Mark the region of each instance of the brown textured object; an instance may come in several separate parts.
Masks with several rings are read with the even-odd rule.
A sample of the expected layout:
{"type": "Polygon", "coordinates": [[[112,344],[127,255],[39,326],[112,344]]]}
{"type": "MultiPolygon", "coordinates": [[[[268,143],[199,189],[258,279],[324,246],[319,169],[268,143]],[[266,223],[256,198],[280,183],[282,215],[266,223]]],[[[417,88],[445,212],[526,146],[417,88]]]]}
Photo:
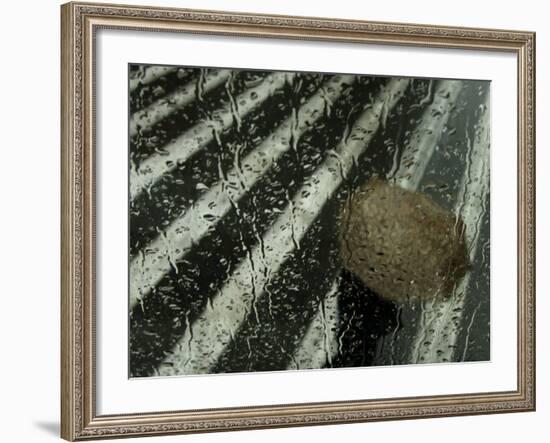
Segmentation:
{"type": "Polygon", "coordinates": [[[390,185],[379,179],[374,179],[354,191],[349,201],[342,209],[341,254],[343,265],[361,279],[371,289],[384,298],[398,302],[413,300],[430,299],[447,296],[454,286],[464,275],[469,266],[463,222],[451,212],[441,207],[426,195],[390,185]]]}

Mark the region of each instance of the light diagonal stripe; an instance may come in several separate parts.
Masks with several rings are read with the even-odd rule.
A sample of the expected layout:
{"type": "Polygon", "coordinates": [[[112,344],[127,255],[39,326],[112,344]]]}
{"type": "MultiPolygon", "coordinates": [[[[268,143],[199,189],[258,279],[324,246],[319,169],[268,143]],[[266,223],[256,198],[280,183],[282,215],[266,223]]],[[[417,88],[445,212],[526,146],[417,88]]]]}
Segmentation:
{"type": "MultiPolygon", "coordinates": [[[[474,263],[478,250],[479,239],[484,215],[486,209],[485,204],[489,189],[490,118],[489,103],[489,93],[487,93],[484,110],[476,127],[476,134],[474,142],[466,156],[470,158],[462,178],[460,191],[455,208],[455,213],[462,218],[466,228],[466,238],[470,253],[470,263],[474,263]]],[[[470,280],[470,271],[459,283],[452,294],[448,299],[436,301],[427,306],[425,314],[426,325],[418,334],[413,355],[413,363],[426,362],[432,363],[437,362],[452,361],[464,314],[464,305],[470,280]]]]}
{"type": "MultiPolygon", "coordinates": [[[[197,82],[202,80],[193,80],[164,97],[159,99],[147,107],[133,114],[130,119],[129,128],[130,137],[134,137],[141,128],[141,130],[150,128],[177,110],[182,108],[190,103],[196,98],[197,82]]],[[[231,75],[231,70],[216,70],[206,75],[204,79],[203,92],[206,93],[216,88],[228,80],[231,75]]]]}
{"type": "Polygon", "coordinates": [[[291,139],[296,140],[317,120],[322,116],[325,107],[339,98],[346,85],[354,82],[354,76],[336,76],[329,81],[301,106],[296,116],[289,117],[255,149],[240,161],[240,168],[234,167],[227,173],[224,181],[217,182],[190,207],[183,216],[176,220],[168,227],[163,235],[158,237],[145,248],[148,252],[134,258],[130,265],[130,307],[132,308],[147,295],[150,291],[170,269],[174,267],[177,260],[183,256],[229,212],[235,202],[239,201],[243,196],[280,157],[291,148],[291,139]],[[236,187],[228,184],[232,182],[241,183],[236,187]]]}
{"type": "Polygon", "coordinates": [[[147,68],[143,76],[136,76],[130,79],[129,83],[129,87],[131,92],[138,88],[139,85],[146,85],[155,81],[168,74],[169,74],[178,68],[174,66],[153,66],[147,68]]]}
{"type": "Polygon", "coordinates": [[[338,301],[338,279],[334,281],[322,303],[320,303],[317,311],[300,343],[300,344],[294,355],[292,362],[287,369],[316,369],[321,368],[327,364],[332,364],[332,358],[337,354],[338,350],[337,334],[339,322],[338,301]]]}
{"type": "Polygon", "coordinates": [[[268,76],[258,85],[245,91],[236,98],[237,110],[228,105],[214,113],[212,119],[208,121],[202,121],[163,148],[164,152],[154,154],[143,162],[137,169],[130,172],[130,193],[132,201],[141,192],[152,185],[163,175],[175,169],[177,165],[184,162],[213,140],[215,134],[228,129],[233,124],[236,112],[241,119],[253,110],[258,107],[278,90],[282,88],[286,82],[291,81],[296,74],[290,73],[276,73],[268,76]]]}
{"type": "Polygon", "coordinates": [[[406,146],[402,155],[399,168],[395,175],[395,183],[399,186],[405,189],[413,190],[417,189],[444,129],[447,123],[453,106],[462,87],[462,81],[456,81],[451,80],[439,82],[435,92],[433,102],[423,114],[420,123],[411,136],[409,144],[406,146]]]}
{"type": "Polygon", "coordinates": [[[160,375],[188,374],[209,372],[232,339],[245,319],[254,310],[254,304],[264,293],[264,289],[270,278],[292,254],[295,247],[299,243],[325,204],[332,196],[349,173],[353,165],[365,151],[380,125],[382,114],[393,107],[404,94],[409,81],[405,79],[392,79],[378,95],[370,107],[362,113],[354,125],[348,137],[339,144],[336,150],[329,152],[324,161],[304,183],[291,202],[263,236],[262,242],[264,249],[257,244],[250,253],[248,258],[242,261],[231,276],[206,307],[202,313],[185,332],[182,338],[165,361],[172,363],[159,368],[160,375]]]}
{"type": "MultiPolygon", "coordinates": [[[[440,81],[435,92],[433,103],[429,105],[424,112],[420,123],[411,136],[409,144],[406,146],[396,171],[389,173],[388,179],[394,179],[398,185],[404,188],[415,190],[418,185],[431,158],[444,127],[448,121],[451,109],[462,87],[462,81],[440,81]],[[433,117],[438,114],[438,118],[433,117]]],[[[323,343],[324,329],[311,327],[296,353],[301,360],[311,365],[318,363],[324,364],[318,349],[310,345],[314,343],[323,343]]],[[[330,311],[326,314],[331,317],[337,317],[337,311],[330,311]]],[[[335,304],[327,303],[325,309],[336,308],[335,304]]],[[[319,312],[314,322],[322,322],[319,312]]],[[[337,353],[337,349],[332,348],[333,354],[327,358],[331,358],[337,353]]]]}

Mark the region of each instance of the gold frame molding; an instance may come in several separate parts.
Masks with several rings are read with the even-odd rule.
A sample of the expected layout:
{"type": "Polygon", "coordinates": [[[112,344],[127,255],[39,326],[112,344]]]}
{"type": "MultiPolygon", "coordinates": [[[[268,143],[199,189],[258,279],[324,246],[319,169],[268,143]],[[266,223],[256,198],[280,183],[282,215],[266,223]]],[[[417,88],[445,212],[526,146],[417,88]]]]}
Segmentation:
{"type": "Polygon", "coordinates": [[[61,74],[62,78],[61,119],[62,159],[61,172],[61,287],[61,436],[70,441],[103,438],[250,429],[495,413],[535,410],[535,34],[530,32],[371,22],[334,19],[260,15],[256,14],[83,3],[68,3],[61,6],[61,74]],[[518,377],[516,391],[376,400],[348,401],[237,408],[97,416],[95,405],[95,205],[94,128],[95,105],[94,88],[94,34],[100,28],[216,34],[232,36],[247,36],[420,46],[436,48],[457,48],[513,52],[518,58],[518,377]]]}

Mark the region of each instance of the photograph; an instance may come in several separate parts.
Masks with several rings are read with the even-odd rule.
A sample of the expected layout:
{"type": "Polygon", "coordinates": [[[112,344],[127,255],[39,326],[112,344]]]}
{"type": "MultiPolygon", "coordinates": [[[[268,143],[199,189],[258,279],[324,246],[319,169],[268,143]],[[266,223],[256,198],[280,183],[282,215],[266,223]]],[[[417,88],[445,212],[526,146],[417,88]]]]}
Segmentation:
{"type": "Polygon", "coordinates": [[[272,71],[225,67],[164,65],[128,63],[128,369],[130,378],[426,364],[455,364],[491,361],[490,229],[491,80],[405,77],[333,72],[272,71]]]}
{"type": "Polygon", "coordinates": [[[150,5],[113,5],[73,2],[61,7],[61,292],[60,329],[61,436],[68,440],[184,434],[534,411],[535,405],[535,31],[493,26],[495,21],[472,23],[389,21],[363,16],[339,18],[337,13],[284,15],[254,10],[243,12],[150,5]]]}
{"type": "Polygon", "coordinates": [[[3,442],[36,443],[112,441],[206,443],[388,443],[541,442],[550,424],[550,382],[541,374],[550,373],[550,320],[549,274],[550,209],[544,189],[550,189],[550,175],[542,170],[550,161],[550,107],[549,18],[544,1],[526,0],[515,6],[469,0],[447,5],[435,0],[378,2],[282,0],[134,0],[129,4],[100,0],[31,0],[5,3],[2,25],[2,170],[0,174],[3,274],[1,396],[3,442]]]}

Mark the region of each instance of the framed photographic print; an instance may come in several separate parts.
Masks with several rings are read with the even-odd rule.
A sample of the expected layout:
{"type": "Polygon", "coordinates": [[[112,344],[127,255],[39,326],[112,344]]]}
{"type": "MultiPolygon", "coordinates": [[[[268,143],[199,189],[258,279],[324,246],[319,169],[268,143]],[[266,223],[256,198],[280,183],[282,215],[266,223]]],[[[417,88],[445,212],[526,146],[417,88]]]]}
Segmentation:
{"type": "Polygon", "coordinates": [[[535,410],[534,178],[535,164],[534,92],[535,35],[526,32],[82,3],[67,3],[62,9],[62,437],[69,440],[340,423],[535,410]]]}

